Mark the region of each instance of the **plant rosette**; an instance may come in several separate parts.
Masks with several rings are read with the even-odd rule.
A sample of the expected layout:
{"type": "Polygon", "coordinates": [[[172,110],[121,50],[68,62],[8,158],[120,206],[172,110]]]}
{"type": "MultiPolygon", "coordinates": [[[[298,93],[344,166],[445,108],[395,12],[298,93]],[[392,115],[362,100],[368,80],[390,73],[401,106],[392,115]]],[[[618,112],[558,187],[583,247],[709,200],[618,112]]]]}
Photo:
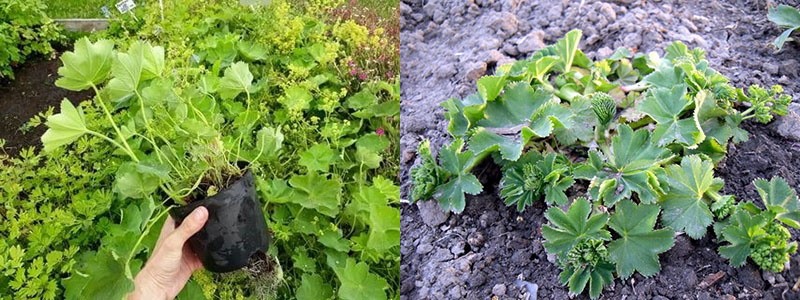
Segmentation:
{"type": "Polygon", "coordinates": [[[635,54],[623,47],[606,59],[592,61],[578,48],[582,32],[573,29],[553,45],[543,48],[527,59],[499,66],[494,74],[477,79],[477,92],[461,100],[453,98],[443,102],[452,142],[434,151],[427,139],[419,144],[420,163],[411,169],[413,201],[436,200],[444,210],[460,213],[466,208],[467,195],[483,193],[483,186],[472,169],[490,156],[503,170],[498,197],[521,212],[540,200],[550,206],[545,215],[549,222],[542,227],[544,250],[557,257],[561,269],[560,280],[573,295],[587,291],[592,299],[600,297],[604,288],[612,284],[615,277],[626,279],[637,273],[647,278],[660,272],[659,255],[674,246],[674,234],[684,234],[693,239],[702,239],[712,227],[719,240],[728,243],[719,247],[719,253],[737,267],[750,259],[765,271],[781,272],[798,248],[786,226],[800,228],[800,200],[784,179],[756,180],[755,185],[767,210],[760,209],[751,202],[737,202],[732,195],[721,195],[724,181],[714,176],[715,165],[725,157],[729,144],[747,140],[749,133],[740,127],[748,118],[763,124],[787,113],[791,97],[784,93],[781,86],[734,88],[725,76],[710,67],[703,50],[689,48],[681,42],[674,42],[665,49],[663,57],[655,53],[635,54]],[[585,186],[586,193],[569,196],[567,191],[576,184],[585,186]]]}
{"type": "Polygon", "coordinates": [[[269,240],[265,219],[255,192],[253,173],[235,162],[244,162],[249,165],[274,158],[282,146],[283,136],[279,130],[265,127],[257,130],[253,127],[259,116],[251,105],[251,93],[258,92],[247,63],[238,62],[225,69],[223,77],[218,77],[219,69],[206,73],[192,83],[176,82],[165,73],[164,48],[143,42],[133,42],[127,52],[116,52],[112,42],[103,39],[93,43],[84,38],[75,43],[75,49],[61,56],[64,65],[58,71],[60,77],[56,82],[56,86],[75,91],[91,89],[95,91],[94,103],[101,108],[116,135],[112,137],[87,127],[82,110],[66,100],[62,101],[60,113],[48,117],[46,124],[48,129],[42,137],[45,152],[69,144],[86,134],[100,137],[119,149],[115,154],[128,158],[116,172],[114,190],[121,198],[144,199],[162,192],[179,206],[169,212],[180,221],[197,206],[205,206],[209,212],[209,220],[202,230],[190,239],[191,245],[207,269],[216,272],[232,271],[247,265],[251,256],[256,253],[266,253],[269,240]],[[241,108],[241,114],[233,121],[237,130],[225,135],[226,123],[219,106],[233,106],[241,108]]]}

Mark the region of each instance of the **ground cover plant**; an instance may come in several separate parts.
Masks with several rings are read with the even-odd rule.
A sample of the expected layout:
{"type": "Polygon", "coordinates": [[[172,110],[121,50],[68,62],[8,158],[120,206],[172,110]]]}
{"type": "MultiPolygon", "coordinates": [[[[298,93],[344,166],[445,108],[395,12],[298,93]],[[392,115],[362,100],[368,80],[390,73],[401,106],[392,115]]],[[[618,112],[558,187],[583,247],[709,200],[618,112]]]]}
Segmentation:
{"type": "Polygon", "coordinates": [[[797,247],[785,226],[797,228],[797,195],[782,178],[760,179],[754,183],[761,197],[760,206],[719,193],[725,183],[714,177],[715,164],[725,156],[727,144],[745,141],[749,134],[739,127],[748,118],[767,124],[776,115],[786,114],[791,99],[778,85],[767,89],[754,85],[747,88],[734,88],[723,75],[710,68],[704,52],[676,42],[667,47],[664,57],[631,53],[623,48],[604,60],[590,61],[578,47],[582,32],[573,30],[555,44],[538,51],[528,59],[498,67],[494,75],[481,77],[477,82],[478,92],[463,99],[450,99],[442,104],[453,141],[433,154],[427,141],[420,144],[421,163],[410,171],[413,181],[412,200],[435,199],[443,209],[458,213],[464,210],[467,196],[482,192],[482,184],[471,171],[490,156],[503,171],[499,192],[505,203],[523,210],[537,200],[553,206],[545,212],[549,223],[541,228],[545,250],[556,257],[562,271],[560,279],[574,295],[587,291],[592,298],[599,297],[604,287],[612,283],[614,276],[625,279],[637,273],[647,277],[660,272],[658,255],[673,247],[675,231],[696,239],[703,238],[711,227],[722,244],[718,252],[735,266],[740,266],[749,258],[764,270],[781,271],[797,247]],[[585,196],[570,201],[564,191],[577,184],[586,187],[585,196]]]}
{"type": "Polygon", "coordinates": [[[35,55],[50,55],[54,52],[53,44],[62,41],[64,37],[59,26],[52,21],[45,12],[46,6],[40,1],[2,0],[0,4],[0,79],[7,78],[13,79],[13,68],[25,62],[28,57],[35,55]]]}
{"type": "MultiPolygon", "coordinates": [[[[4,255],[0,269],[0,289],[13,292],[0,297],[43,299],[118,298],[131,290],[132,279],[147,257],[167,213],[166,200],[179,202],[190,193],[208,193],[224,185],[224,173],[211,184],[198,188],[198,180],[218,171],[236,172],[231,163],[241,159],[250,163],[273,240],[266,262],[229,274],[197,273],[178,298],[195,299],[289,298],[318,299],[336,296],[345,299],[396,298],[399,293],[399,190],[397,186],[399,87],[396,78],[375,72],[376,66],[359,66],[358,49],[391,50],[384,37],[350,20],[338,20],[328,15],[340,2],[311,1],[297,5],[275,0],[267,7],[239,5],[237,0],[212,3],[189,1],[166,1],[163,16],[157,1],[137,8],[133,15],[111,21],[111,30],[79,40],[63,57],[57,85],[69,89],[97,90],[92,100],[62,102],[60,107],[40,114],[29,123],[29,127],[46,126],[50,129],[42,138],[45,149],[24,149],[19,157],[2,156],[3,172],[0,200],[3,204],[0,249],[4,255]],[[357,67],[366,71],[364,77],[350,74],[357,67]]],[[[381,68],[396,71],[389,60],[381,68]]]]}

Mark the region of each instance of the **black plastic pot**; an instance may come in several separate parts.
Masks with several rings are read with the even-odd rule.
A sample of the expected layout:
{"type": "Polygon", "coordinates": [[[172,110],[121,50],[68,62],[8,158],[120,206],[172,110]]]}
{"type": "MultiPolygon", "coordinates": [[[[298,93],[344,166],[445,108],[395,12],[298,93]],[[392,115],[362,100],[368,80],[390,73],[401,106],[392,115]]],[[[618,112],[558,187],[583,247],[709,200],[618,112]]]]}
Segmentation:
{"type": "Polygon", "coordinates": [[[209,213],[208,221],[203,228],[189,239],[190,246],[198,256],[205,268],[213,272],[228,272],[236,270],[248,265],[251,257],[258,254],[262,257],[267,250],[270,240],[264,216],[256,192],[252,173],[248,170],[243,176],[232,184],[215,195],[204,199],[192,202],[185,206],[175,208],[169,212],[176,220],[178,224],[196,208],[200,206],[206,207],[209,213]]]}

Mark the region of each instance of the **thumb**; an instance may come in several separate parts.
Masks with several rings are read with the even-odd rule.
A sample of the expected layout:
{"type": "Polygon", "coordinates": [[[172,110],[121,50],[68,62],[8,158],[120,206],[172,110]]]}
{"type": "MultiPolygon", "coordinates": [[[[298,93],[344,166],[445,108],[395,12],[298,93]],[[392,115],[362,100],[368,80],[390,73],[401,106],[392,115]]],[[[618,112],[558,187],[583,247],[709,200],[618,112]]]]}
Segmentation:
{"type": "Polygon", "coordinates": [[[180,226],[173,231],[170,238],[172,240],[170,244],[183,245],[188,239],[202,228],[208,219],[208,211],[205,207],[201,206],[196,209],[184,219],[180,226]]]}

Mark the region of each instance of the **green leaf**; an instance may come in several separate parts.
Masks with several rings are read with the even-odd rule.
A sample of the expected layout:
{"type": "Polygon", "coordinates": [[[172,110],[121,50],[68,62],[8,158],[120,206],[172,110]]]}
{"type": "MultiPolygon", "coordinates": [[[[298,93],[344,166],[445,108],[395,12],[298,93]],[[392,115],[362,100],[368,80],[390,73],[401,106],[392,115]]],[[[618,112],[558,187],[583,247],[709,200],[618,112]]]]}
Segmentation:
{"type": "Polygon", "coordinates": [[[470,120],[465,116],[464,105],[462,102],[455,98],[451,98],[441,103],[441,106],[446,109],[445,116],[448,121],[448,132],[454,137],[463,137],[471,127],[470,120]]]}
{"type": "MultiPolygon", "coordinates": [[[[256,147],[261,155],[265,158],[276,158],[280,152],[284,140],[284,136],[279,128],[264,127],[256,133],[256,147]]],[[[303,158],[301,155],[301,161],[303,158]]]]}
{"type": "Polygon", "coordinates": [[[340,181],[335,179],[329,179],[314,172],[310,172],[309,174],[292,176],[288,183],[295,189],[295,197],[291,197],[291,202],[298,204],[306,208],[313,209],[327,216],[334,217],[338,214],[341,197],[341,191],[342,185],[340,181]]]}
{"type": "Polygon", "coordinates": [[[117,172],[114,187],[115,192],[124,198],[128,198],[139,199],[144,198],[154,193],[161,183],[159,176],[151,173],[146,173],[141,171],[136,163],[128,162],[121,165],[117,172]]]}
{"type": "Polygon", "coordinates": [[[117,54],[111,69],[112,78],[104,89],[110,100],[114,102],[123,102],[132,97],[139,91],[140,84],[145,79],[160,77],[164,69],[164,49],[161,47],[154,47],[148,43],[137,41],[132,44],[127,52],[121,52],[117,54]]]}
{"type": "Polygon", "coordinates": [[[313,99],[313,97],[309,90],[299,85],[295,85],[288,88],[285,92],[285,96],[280,98],[279,101],[281,103],[288,109],[292,111],[304,111],[310,109],[310,104],[313,99]]]}
{"type": "Polygon", "coordinates": [[[310,172],[317,171],[327,172],[329,168],[337,159],[336,153],[332,150],[328,144],[319,143],[304,151],[300,155],[299,164],[306,167],[310,172]]]}
{"type": "Polygon", "coordinates": [[[61,77],[54,83],[59,87],[74,91],[81,91],[103,82],[107,79],[112,67],[113,57],[113,42],[108,40],[100,40],[92,44],[87,37],[83,37],[76,42],[73,51],[66,52],[60,57],[64,65],[57,70],[61,77]]]}
{"type": "Polygon", "coordinates": [[[796,27],[800,26],[800,11],[796,8],[786,5],[778,5],[777,7],[771,8],[768,12],[768,20],[782,27],[796,27]]]}
{"type": "Polygon", "coordinates": [[[462,140],[456,139],[448,146],[441,149],[439,155],[440,164],[443,169],[451,174],[449,180],[436,188],[434,195],[443,209],[459,213],[463,211],[466,204],[465,194],[476,195],[482,191],[483,187],[475,175],[469,173],[471,166],[475,161],[475,154],[471,151],[462,152],[463,144],[462,140]]]}
{"type": "Polygon", "coordinates": [[[776,214],[776,218],[787,225],[796,228],[800,228],[800,202],[796,193],[782,177],[773,177],[770,181],[760,178],[755,180],[754,184],[761,198],[762,202],[768,210],[776,214]]]}
{"type": "Polygon", "coordinates": [[[797,27],[792,27],[788,29],[787,29],[773,41],[773,45],[779,50],[782,49],[782,48],[785,43],[789,38],[790,35],[796,30],[800,29],[800,26],[795,26],[797,27]]]}
{"type": "Polygon", "coordinates": [[[677,66],[672,66],[669,64],[663,64],[653,72],[646,76],[645,75],[644,81],[650,84],[655,87],[660,88],[671,89],[677,86],[685,85],[684,79],[684,70],[677,66]]]}
{"type": "Polygon", "coordinates": [[[344,267],[333,268],[341,284],[338,291],[338,296],[343,300],[380,299],[387,299],[385,291],[388,287],[387,281],[383,278],[370,272],[367,264],[363,262],[356,263],[355,259],[348,258],[344,267]]]}
{"type": "Polygon", "coordinates": [[[708,205],[714,201],[710,195],[716,195],[723,185],[714,178],[713,165],[710,161],[703,161],[698,155],[692,155],[683,158],[680,166],[671,165],[666,168],[667,180],[670,188],[662,203],[663,211],[661,218],[663,224],[677,230],[685,231],[692,239],[700,239],[705,235],[707,227],[713,223],[713,216],[708,205]]]}
{"type": "Polygon", "coordinates": [[[553,103],[548,104],[539,112],[534,117],[540,119],[548,116],[550,122],[553,124],[552,131],[558,141],[563,145],[571,145],[579,141],[587,142],[593,138],[593,129],[596,124],[596,118],[591,107],[591,101],[583,96],[572,100],[569,106],[553,103]]]}
{"type": "Polygon", "coordinates": [[[650,139],[649,132],[645,129],[639,129],[634,132],[628,125],[624,124],[619,126],[617,135],[611,139],[611,148],[605,151],[605,159],[596,151],[589,151],[589,158],[586,163],[576,168],[574,172],[577,178],[591,180],[589,193],[597,201],[602,201],[604,205],[611,207],[620,200],[630,198],[632,192],[636,192],[643,203],[655,203],[662,192],[658,181],[653,179],[661,169],[660,165],[666,162],[671,156],[671,151],[657,146],[650,139]],[[604,186],[604,193],[600,193],[600,188],[604,186]]]}
{"type": "Polygon", "coordinates": [[[496,100],[491,102],[487,102],[483,119],[479,120],[478,125],[486,127],[491,127],[495,128],[504,127],[512,127],[521,124],[525,124],[529,123],[534,112],[552,98],[552,94],[542,89],[535,90],[530,84],[522,82],[517,82],[509,85],[503,95],[496,100]]]}
{"type": "Polygon", "coordinates": [[[300,286],[297,290],[296,297],[299,300],[307,300],[330,299],[333,297],[333,290],[331,286],[325,282],[321,276],[317,274],[303,274],[301,278],[301,282],[300,286]]]}
{"type": "Polygon", "coordinates": [[[470,144],[471,150],[477,153],[481,153],[485,151],[493,152],[499,150],[504,160],[515,161],[520,157],[525,141],[520,140],[516,140],[512,137],[502,136],[488,130],[482,127],[478,127],[470,139],[470,144]]]}
{"type": "Polygon", "coordinates": [[[502,91],[506,81],[506,76],[484,76],[477,81],[477,86],[478,92],[482,99],[486,100],[488,102],[494,101],[502,91]]]}
{"type": "Polygon", "coordinates": [[[48,127],[47,131],[42,135],[41,139],[45,152],[50,152],[59,147],[73,142],[89,131],[86,127],[85,119],[82,109],[75,107],[69,100],[65,99],[61,101],[61,112],[47,118],[46,126],[48,127]]]}
{"type": "Polygon", "coordinates": [[[582,34],[582,30],[574,29],[567,33],[562,39],[558,40],[555,46],[556,52],[561,60],[559,64],[564,73],[569,72],[573,64],[576,54],[578,51],[578,45],[580,41],[582,34]]]}
{"type": "Polygon", "coordinates": [[[81,272],[73,272],[71,276],[64,281],[65,295],[67,299],[124,299],[134,288],[134,284],[133,279],[125,277],[125,267],[122,262],[118,261],[111,253],[102,250],[96,253],[92,252],[86,252],[81,258],[83,269],[80,265],[81,272]]]}
{"type": "Polygon", "coordinates": [[[685,97],[687,88],[686,85],[677,85],[670,89],[660,88],[651,89],[647,97],[640,104],[638,108],[640,111],[648,115],[656,121],[657,125],[653,133],[653,137],[658,140],[658,144],[662,146],[674,142],[682,143],[689,146],[693,146],[703,141],[705,136],[702,130],[693,118],[681,119],[680,118],[684,110],[693,103],[685,97]]]}
{"type": "Polygon", "coordinates": [[[521,159],[504,166],[503,178],[501,180],[501,197],[507,205],[517,204],[517,210],[521,211],[544,196],[545,202],[551,205],[563,205],[567,203],[568,199],[564,191],[575,183],[570,172],[570,164],[566,157],[553,153],[549,153],[545,156],[541,156],[536,150],[530,150],[521,159]]]}
{"type": "Polygon", "coordinates": [[[370,206],[369,219],[369,235],[367,243],[367,247],[379,252],[383,252],[400,245],[401,232],[400,231],[400,211],[396,208],[383,204],[377,201],[372,201],[370,206]]]}
{"type": "Polygon", "coordinates": [[[674,245],[673,231],[668,228],[653,230],[659,213],[658,205],[646,204],[637,205],[629,200],[623,200],[618,203],[615,210],[609,221],[609,227],[618,234],[619,238],[610,242],[608,246],[611,259],[617,266],[617,272],[621,278],[628,279],[635,271],[646,277],[654,275],[660,270],[660,264],[658,258],[658,254],[665,252],[674,245]]]}
{"type": "Polygon", "coordinates": [[[237,48],[240,55],[249,61],[261,61],[265,60],[269,57],[267,49],[259,43],[256,43],[243,40],[237,41],[237,48]]]}
{"type": "Polygon", "coordinates": [[[756,237],[765,233],[763,229],[764,225],[768,222],[764,214],[753,215],[745,209],[737,209],[731,217],[732,221],[731,225],[725,227],[722,231],[722,237],[728,244],[719,247],[719,254],[725,258],[729,259],[732,266],[737,267],[741,266],[745,263],[747,258],[752,253],[752,244],[756,237]]]}
{"type": "Polygon", "coordinates": [[[553,253],[561,257],[565,257],[567,253],[571,249],[578,243],[587,239],[597,239],[607,241],[611,239],[611,235],[605,228],[609,218],[608,214],[604,213],[599,213],[593,214],[590,218],[591,208],[591,204],[584,198],[577,198],[569,208],[566,213],[557,207],[551,207],[546,211],[545,216],[550,223],[541,227],[542,235],[545,239],[544,246],[548,253],[553,253]]]}
{"type": "Polygon", "coordinates": [[[369,90],[363,90],[347,98],[345,102],[347,107],[356,110],[365,108],[373,105],[378,102],[378,98],[369,90]]]}
{"type": "Polygon", "coordinates": [[[236,62],[224,71],[224,76],[219,80],[218,93],[224,99],[232,99],[244,92],[251,93],[255,91],[252,82],[254,77],[253,76],[249,69],[249,64],[242,62],[236,62]]]}

